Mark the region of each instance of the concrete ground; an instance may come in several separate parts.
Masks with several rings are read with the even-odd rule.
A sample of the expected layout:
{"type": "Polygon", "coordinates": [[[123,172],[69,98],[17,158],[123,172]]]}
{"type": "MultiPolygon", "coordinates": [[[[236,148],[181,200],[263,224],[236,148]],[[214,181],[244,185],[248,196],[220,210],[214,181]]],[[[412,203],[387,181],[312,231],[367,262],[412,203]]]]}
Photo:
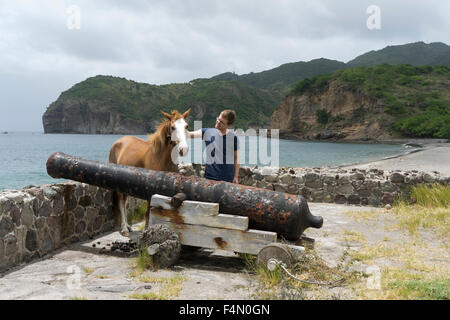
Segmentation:
{"type": "MultiPolygon", "coordinates": [[[[133,276],[136,258],[110,253],[108,245],[117,240],[127,241],[117,231],[80,244],[75,244],[60,250],[49,256],[25,265],[20,266],[0,275],[0,299],[125,299],[129,299],[146,297],[152,299],[230,299],[260,299],[261,285],[256,275],[249,273],[243,260],[233,253],[218,250],[214,251],[204,249],[192,252],[185,252],[173,267],[156,271],[147,271],[139,277],[133,276]]],[[[324,216],[324,226],[320,229],[307,229],[306,235],[315,239],[315,252],[331,267],[337,266],[346,253],[365,249],[368,245],[382,243],[388,239],[392,243],[404,243],[411,240],[406,232],[395,228],[396,222],[395,217],[385,209],[332,204],[309,203],[312,214],[324,216]]],[[[438,238],[430,233],[424,233],[427,243],[434,242],[435,251],[429,249],[425,261],[441,264],[449,270],[449,262],[448,249],[442,249],[438,238]]],[[[328,296],[319,297],[345,299],[359,297],[355,290],[344,284],[327,291],[328,296]]],[[[394,257],[382,257],[366,265],[356,261],[351,267],[363,272],[374,263],[380,268],[397,263],[394,257]]],[[[360,283],[364,286],[365,279],[360,283]]]]}
{"type": "MultiPolygon", "coordinates": [[[[138,277],[135,273],[136,258],[112,253],[108,249],[110,244],[116,240],[127,241],[117,231],[56,251],[51,255],[24,265],[16,267],[0,275],[0,299],[131,299],[135,298],[166,299],[259,299],[264,286],[258,279],[257,275],[249,273],[243,260],[233,253],[222,251],[200,250],[192,252],[185,252],[173,267],[157,271],[147,271],[138,277]]],[[[398,226],[398,219],[391,210],[376,208],[333,204],[309,203],[312,214],[325,217],[322,229],[306,229],[306,235],[315,239],[314,251],[329,267],[333,268],[346,261],[352,269],[367,275],[377,269],[387,280],[393,273],[417,272],[423,275],[439,274],[450,279],[450,257],[447,237],[442,237],[427,229],[420,230],[413,236],[398,226]]],[[[404,156],[350,167],[367,168],[438,171],[450,176],[450,143],[426,143],[424,150],[404,156]]],[[[390,283],[384,283],[381,289],[377,284],[369,286],[369,278],[361,278],[351,285],[345,284],[320,292],[313,290],[300,296],[309,299],[391,298],[382,291],[390,283]]],[[[275,295],[271,298],[281,298],[275,295]]]]}

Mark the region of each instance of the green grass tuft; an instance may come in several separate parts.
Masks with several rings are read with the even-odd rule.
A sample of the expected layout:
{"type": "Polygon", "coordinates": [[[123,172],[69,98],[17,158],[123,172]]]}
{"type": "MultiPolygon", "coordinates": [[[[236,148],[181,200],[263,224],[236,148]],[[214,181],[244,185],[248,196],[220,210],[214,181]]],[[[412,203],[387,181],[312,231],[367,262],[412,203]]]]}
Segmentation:
{"type": "Polygon", "coordinates": [[[406,298],[424,299],[439,300],[450,300],[450,279],[434,279],[432,280],[416,280],[398,281],[394,281],[389,283],[389,287],[398,291],[400,295],[406,298]]]}

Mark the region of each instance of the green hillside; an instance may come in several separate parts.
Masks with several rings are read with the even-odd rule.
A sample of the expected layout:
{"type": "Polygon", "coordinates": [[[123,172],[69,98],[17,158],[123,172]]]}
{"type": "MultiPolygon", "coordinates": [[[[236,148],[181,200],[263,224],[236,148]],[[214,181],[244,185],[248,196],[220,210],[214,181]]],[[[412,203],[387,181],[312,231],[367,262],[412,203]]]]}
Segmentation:
{"type": "Polygon", "coordinates": [[[322,58],[309,61],[310,62],[297,62],[284,64],[276,68],[256,73],[252,72],[248,74],[238,75],[230,72],[221,74],[211,78],[211,80],[224,80],[235,81],[246,85],[264,89],[279,91],[284,94],[292,89],[296,82],[305,78],[312,77],[316,75],[333,72],[339,69],[345,68],[345,63],[333,60],[325,59],[322,58]]]}
{"type": "Polygon", "coordinates": [[[347,67],[372,66],[383,64],[389,64],[393,65],[404,64],[409,64],[417,66],[424,65],[445,65],[450,67],[450,46],[443,43],[438,42],[427,44],[423,42],[417,42],[403,45],[389,46],[385,48],[377,51],[371,51],[357,57],[347,63],[347,67]]]}
{"type": "MultiPolygon", "coordinates": [[[[190,121],[203,119],[203,126],[212,126],[220,110],[231,108],[237,111],[237,120],[235,127],[243,128],[268,126],[273,111],[277,109],[285,96],[295,87],[297,92],[306,88],[326,86],[331,78],[339,75],[348,85],[349,90],[363,89],[368,93],[386,102],[388,106],[385,111],[399,118],[396,128],[399,132],[419,136],[442,136],[447,134],[440,131],[431,133],[424,129],[413,129],[415,121],[406,119],[406,115],[415,108],[424,118],[414,120],[426,123],[438,121],[434,115],[438,112],[429,105],[432,101],[446,116],[446,106],[442,107],[442,102],[448,101],[448,82],[443,82],[447,69],[431,67],[417,68],[403,66],[398,69],[385,66],[373,69],[353,68],[361,65],[370,66],[386,63],[393,65],[408,63],[414,65],[426,64],[431,65],[441,64],[450,67],[450,47],[442,43],[429,43],[418,42],[399,46],[390,46],[381,50],[368,52],[347,63],[322,58],[304,62],[287,63],[275,68],[261,72],[239,75],[228,72],[206,79],[197,79],[187,83],[177,83],[165,85],[153,85],[111,76],[98,76],[86,79],[61,94],[57,101],[49,106],[43,118],[47,120],[47,125],[62,123],[62,106],[68,106],[75,101],[81,106],[81,115],[88,106],[106,114],[109,110],[117,112],[129,119],[149,121],[162,118],[158,110],[169,111],[173,109],[184,110],[188,107],[192,107],[190,121]],[[443,72],[443,75],[437,76],[438,72],[443,72]]],[[[87,112],[83,123],[89,123],[87,112]]],[[[63,121],[72,121],[70,117],[63,121]]]]}
{"type": "Polygon", "coordinates": [[[192,125],[194,120],[203,120],[203,126],[214,126],[216,118],[221,110],[230,108],[235,110],[238,116],[235,126],[241,128],[268,124],[270,115],[277,106],[282,97],[279,93],[246,86],[238,82],[206,80],[196,80],[189,83],[164,85],[159,86],[136,82],[122,78],[109,76],[95,76],[75,85],[70,89],[62,93],[59,99],[81,99],[91,102],[99,108],[109,108],[129,118],[137,120],[141,119],[148,120],[161,118],[160,110],[168,111],[175,109],[182,111],[192,106],[190,121],[192,125]]]}
{"type": "Polygon", "coordinates": [[[360,90],[365,94],[380,101],[385,107],[385,112],[394,118],[393,129],[406,137],[443,138],[450,139],[450,68],[446,66],[423,66],[401,65],[395,66],[384,64],[376,67],[360,67],[336,71],[332,74],[318,76],[298,82],[292,92],[296,94],[311,93],[327,89],[331,81],[340,81],[347,90],[355,91],[360,90]]]}
{"type": "Polygon", "coordinates": [[[254,87],[279,91],[286,93],[291,90],[296,83],[301,80],[323,74],[328,74],[340,69],[351,68],[361,66],[374,66],[382,64],[389,64],[393,65],[404,64],[409,64],[418,66],[423,65],[445,65],[450,67],[450,46],[439,42],[427,44],[423,42],[417,42],[403,45],[389,46],[381,50],[368,52],[357,57],[347,63],[322,58],[312,60],[306,63],[302,61],[284,64],[275,68],[261,72],[238,75],[234,73],[228,72],[212,77],[211,80],[224,80],[235,81],[254,87]]]}

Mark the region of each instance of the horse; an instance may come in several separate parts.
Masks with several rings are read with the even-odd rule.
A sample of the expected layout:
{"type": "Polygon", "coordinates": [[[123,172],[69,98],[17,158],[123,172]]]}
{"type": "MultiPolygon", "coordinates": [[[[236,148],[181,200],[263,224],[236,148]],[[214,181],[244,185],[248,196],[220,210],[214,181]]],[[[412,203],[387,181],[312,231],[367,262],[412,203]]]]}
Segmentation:
{"type": "MultiPolygon", "coordinates": [[[[112,163],[154,170],[175,172],[178,170],[177,166],[174,162],[178,156],[184,156],[188,153],[189,149],[187,142],[188,132],[188,125],[186,119],[191,109],[190,107],[187,111],[182,114],[175,110],[170,114],[160,111],[166,117],[159,125],[155,133],[148,135],[148,141],[132,136],[123,136],[113,143],[109,153],[109,162],[112,163]]],[[[117,192],[117,201],[114,202],[119,208],[121,220],[121,235],[128,237],[132,230],[127,221],[126,208],[127,195],[117,192]]],[[[150,201],[147,201],[147,208],[145,216],[145,228],[148,228],[149,220],[150,201]]]]}

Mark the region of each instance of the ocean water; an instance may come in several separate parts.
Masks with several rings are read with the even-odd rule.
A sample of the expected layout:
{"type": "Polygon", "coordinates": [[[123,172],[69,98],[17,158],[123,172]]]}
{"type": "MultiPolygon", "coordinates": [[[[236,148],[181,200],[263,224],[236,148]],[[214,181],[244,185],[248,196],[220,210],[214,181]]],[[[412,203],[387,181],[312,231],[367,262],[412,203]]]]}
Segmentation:
{"type": "MultiPolygon", "coordinates": [[[[97,160],[107,162],[110,146],[123,135],[89,135],[32,133],[28,132],[15,132],[6,134],[0,133],[0,190],[7,189],[19,189],[29,185],[36,185],[61,182],[65,180],[51,178],[46,171],[46,161],[51,154],[58,151],[91,160],[97,160]]],[[[272,143],[269,138],[266,144],[268,151],[263,153],[256,143],[251,143],[248,136],[241,150],[245,150],[245,154],[241,152],[241,165],[272,165],[278,162],[279,166],[304,167],[333,166],[371,161],[407,152],[408,148],[402,145],[350,143],[306,142],[279,139],[278,157],[276,162],[275,157],[271,159],[272,151],[272,143]],[[259,151],[266,158],[257,156],[259,151]]],[[[193,151],[187,156],[182,158],[180,162],[190,162],[203,158],[193,157],[193,151]]],[[[198,144],[191,142],[191,151],[198,150],[198,144]]],[[[145,140],[147,136],[137,136],[145,140]]]]}

